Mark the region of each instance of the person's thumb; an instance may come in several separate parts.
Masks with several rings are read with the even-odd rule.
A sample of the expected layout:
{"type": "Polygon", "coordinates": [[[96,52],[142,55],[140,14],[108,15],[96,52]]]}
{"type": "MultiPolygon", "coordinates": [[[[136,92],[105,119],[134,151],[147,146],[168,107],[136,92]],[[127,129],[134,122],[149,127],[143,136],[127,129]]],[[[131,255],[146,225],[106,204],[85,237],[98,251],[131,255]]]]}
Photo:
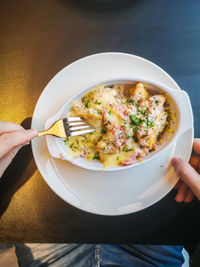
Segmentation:
{"type": "Polygon", "coordinates": [[[196,196],[200,201],[200,176],[196,171],[189,163],[184,160],[180,158],[173,158],[171,162],[178,176],[181,180],[185,182],[191,190],[196,196]]]}
{"type": "Polygon", "coordinates": [[[37,134],[36,130],[31,129],[29,130],[23,130],[7,133],[0,136],[0,158],[2,158],[10,152],[16,147],[21,146],[25,144],[35,137],[37,134]]]}

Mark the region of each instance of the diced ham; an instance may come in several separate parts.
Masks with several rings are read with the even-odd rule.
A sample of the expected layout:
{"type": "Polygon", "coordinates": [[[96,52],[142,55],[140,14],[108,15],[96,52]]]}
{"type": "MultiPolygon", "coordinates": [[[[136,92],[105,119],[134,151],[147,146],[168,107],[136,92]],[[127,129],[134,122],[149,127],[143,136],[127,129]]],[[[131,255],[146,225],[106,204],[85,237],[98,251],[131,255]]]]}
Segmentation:
{"type": "Polygon", "coordinates": [[[120,165],[125,166],[127,166],[132,164],[137,161],[136,160],[136,159],[138,155],[138,153],[133,153],[135,154],[130,155],[128,159],[125,160],[120,162],[120,165]]]}

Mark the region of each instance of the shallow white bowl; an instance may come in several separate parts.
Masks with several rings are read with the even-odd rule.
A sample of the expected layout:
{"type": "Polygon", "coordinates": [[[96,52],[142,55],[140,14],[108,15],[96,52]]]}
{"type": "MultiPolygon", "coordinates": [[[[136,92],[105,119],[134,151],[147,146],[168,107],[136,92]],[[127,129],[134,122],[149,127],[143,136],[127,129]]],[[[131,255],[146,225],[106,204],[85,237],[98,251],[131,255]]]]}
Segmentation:
{"type": "Polygon", "coordinates": [[[77,166],[90,170],[97,171],[117,171],[135,167],[142,165],[155,158],[160,156],[171,144],[177,140],[177,138],[187,130],[193,127],[193,115],[190,101],[188,96],[186,92],[182,90],[175,90],[155,81],[147,79],[136,77],[119,77],[115,79],[99,81],[97,84],[92,84],[82,89],[68,100],[55,115],[54,115],[45,122],[45,129],[47,129],[56,121],[62,118],[65,118],[71,106],[72,102],[79,99],[89,91],[93,88],[99,84],[103,84],[107,86],[115,84],[133,84],[139,81],[143,82],[147,85],[147,89],[159,90],[159,91],[167,93],[168,98],[170,98],[174,105],[176,110],[176,120],[175,133],[166,135],[166,141],[161,144],[156,151],[152,152],[147,156],[143,158],[143,162],[137,162],[131,165],[127,166],[114,166],[106,168],[99,162],[95,160],[89,161],[86,159],[81,157],[74,159],[71,155],[67,154],[67,150],[65,145],[63,139],[58,138],[53,136],[47,135],[46,138],[47,145],[50,155],[55,158],[59,158],[63,160],[66,160],[77,166]]]}

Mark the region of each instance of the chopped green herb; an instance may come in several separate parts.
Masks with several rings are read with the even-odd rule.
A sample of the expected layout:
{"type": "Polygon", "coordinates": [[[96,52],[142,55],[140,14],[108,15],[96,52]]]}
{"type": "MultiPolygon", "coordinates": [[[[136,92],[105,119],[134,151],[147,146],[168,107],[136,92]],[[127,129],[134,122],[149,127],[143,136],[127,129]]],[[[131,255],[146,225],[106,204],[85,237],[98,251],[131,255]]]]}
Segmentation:
{"type": "Polygon", "coordinates": [[[131,100],[129,99],[128,98],[125,102],[125,104],[130,103],[131,103],[131,100]]]}
{"type": "Polygon", "coordinates": [[[106,134],[107,132],[107,130],[104,124],[102,127],[101,134],[106,134]]]}
{"type": "Polygon", "coordinates": [[[98,143],[102,138],[102,137],[101,135],[98,139],[98,143]]]}
{"type": "Polygon", "coordinates": [[[123,147],[122,150],[124,152],[129,152],[130,150],[125,147],[123,147]]]}
{"type": "Polygon", "coordinates": [[[164,106],[167,107],[169,107],[169,103],[165,102],[164,106]]]}
{"type": "Polygon", "coordinates": [[[93,157],[93,160],[98,159],[96,160],[100,159],[99,152],[96,152],[93,157]]]}
{"type": "Polygon", "coordinates": [[[118,155],[116,158],[119,162],[120,158],[118,155]]]}
{"type": "Polygon", "coordinates": [[[142,138],[144,138],[148,136],[147,134],[146,134],[141,137],[142,138]]]}
{"type": "Polygon", "coordinates": [[[143,115],[147,114],[146,113],[146,109],[145,108],[143,109],[139,109],[139,107],[137,111],[143,115]]]}
{"type": "Polygon", "coordinates": [[[154,127],[155,126],[155,122],[151,121],[149,121],[148,119],[144,122],[146,122],[146,126],[147,128],[150,127],[154,127]]]}
{"type": "Polygon", "coordinates": [[[65,145],[68,145],[69,143],[69,137],[67,137],[64,141],[65,145]]]}
{"type": "Polygon", "coordinates": [[[111,110],[108,111],[108,112],[111,117],[111,110]]]}
{"type": "Polygon", "coordinates": [[[97,110],[98,115],[99,114],[102,114],[102,111],[101,110],[97,110]]]}
{"type": "Polygon", "coordinates": [[[95,104],[100,105],[101,103],[102,102],[98,102],[96,99],[95,104]]]}
{"type": "Polygon", "coordinates": [[[77,148],[73,142],[72,144],[69,145],[71,146],[69,146],[72,150],[77,149],[77,148]]]}
{"type": "Polygon", "coordinates": [[[134,105],[136,104],[134,99],[133,98],[131,102],[133,106],[134,105]]]}
{"type": "Polygon", "coordinates": [[[135,125],[141,125],[143,121],[143,120],[140,119],[135,116],[136,115],[131,114],[130,117],[132,121],[135,125]]]}
{"type": "Polygon", "coordinates": [[[129,134],[126,132],[125,133],[128,139],[129,138],[130,138],[129,134]]]}
{"type": "Polygon", "coordinates": [[[108,120],[108,124],[111,124],[110,120],[108,120]]]}
{"type": "Polygon", "coordinates": [[[133,124],[131,123],[129,123],[129,128],[133,128],[133,124]]]}
{"type": "Polygon", "coordinates": [[[147,120],[146,122],[147,126],[150,126],[151,124],[151,122],[147,120]]]}
{"type": "Polygon", "coordinates": [[[126,126],[127,122],[124,118],[123,120],[123,121],[126,126]]]}
{"type": "Polygon", "coordinates": [[[85,104],[84,107],[84,108],[88,108],[88,104],[92,101],[89,99],[88,99],[85,104]]]}
{"type": "Polygon", "coordinates": [[[171,119],[172,120],[171,116],[170,115],[169,113],[167,116],[167,120],[169,123],[171,119]]]}

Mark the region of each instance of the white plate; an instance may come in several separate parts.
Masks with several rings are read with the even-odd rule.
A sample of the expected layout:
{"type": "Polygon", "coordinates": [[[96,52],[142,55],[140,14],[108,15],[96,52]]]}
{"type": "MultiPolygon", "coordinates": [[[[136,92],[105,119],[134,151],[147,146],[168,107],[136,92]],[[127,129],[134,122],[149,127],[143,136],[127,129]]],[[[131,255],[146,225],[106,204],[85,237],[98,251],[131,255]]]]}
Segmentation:
{"type": "MultiPolygon", "coordinates": [[[[83,169],[75,166],[68,162],[53,158],[49,155],[44,137],[34,139],[32,143],[33,154],[38,168],[47,183],[57,195],[70,204],[82,210],[97,214],[106,215],[120,215],[132,213],[143,209],[157,202],[171,190],[177,181],[173,168],[168,164],[173,156],[180,157],[188,160],[190,156],[193,142],[193,128],[191,128],[178,139],[177,143],[170,147],[159,157],[145,164],[134,168],[122,171],[106,172],[96,172],[83,169]]],[[[125,76],[142,77],[156,81],[175,89],[180,89],[174,80],[164,71],[153,63],[142,58],[132,55],[120,53],[103,53],[90,56],[79,60],[66,67],[57,74],[48,84],[41,95],[37,103],[34,113],[32,123],[32,128],[39,130],[43,129],[45,121],[59,110],[64,103],[74,94],[78,92],[81,88],[86,87],[101,80],[114,79],[118,76],[125,76]]]]}

